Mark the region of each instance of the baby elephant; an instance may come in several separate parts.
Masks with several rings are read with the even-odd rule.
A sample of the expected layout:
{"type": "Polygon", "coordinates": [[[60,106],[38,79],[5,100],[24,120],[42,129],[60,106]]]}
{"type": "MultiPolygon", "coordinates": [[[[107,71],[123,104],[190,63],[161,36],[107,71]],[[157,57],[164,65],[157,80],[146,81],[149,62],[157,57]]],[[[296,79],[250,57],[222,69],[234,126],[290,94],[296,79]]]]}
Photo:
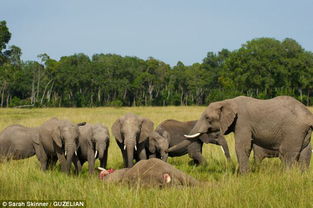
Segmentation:
{"type": "MultiPolygon", "coordinates": [[[[254,159],[256,164],[260,164],[261,163],[263,159],[268,158],[279,157],[279,151],[267,149],[259,146],[255,144],[253,144],[254,159]]],[[[306,148],[304,153],[301,155],[300,156],[299,161],[305,166],[302,166],[308,168],[310,164],[311,159],[312,149],[311,144],[309,144],[309,148],[306,148]]]]}
{"type": "Polygon", "coordinates": [[[143,186],[157,186],[161,187],[166,186],[180,185],[191,186],[199,185],[199,181],[181,171],[177,169],[171,165],[163,161],[156,158],[153,158],[148,160],[142,160],[137,163],[131,168],[126,168],[114,171],[113,173],[109,173],[109,172],[105,170],[102,172],[100,174],[105,182],[122,183],[126,183],[131,185],[135,185],[139,184],[143,186]]]}
{"type": "Polygon", "coordinates": [[[13,125],[6,128],[1,132],[0,137],[0,159],[13,159],[15,160],[28,158],[36,154],[33,141],[34,140],[38,139],[39,135],[39,133],[38,128],[30,128],[20,125],[13,125]]]}
{"type": "Polygon", "coordinates": [[[93,125],[91,124],[87,124],[84,126],[79,126],[79,148],[77,152],[78,154],[78,171],[80,171],[83,164],[88,160],[89,173],[93,173],[94,169],[95,161],[98,158],[100,161],[100,167],[105,168],[107,163],[108,155],[108,151],[110,140],[109,129],[101,124],[97,124],[93,125]]]}
{"type": "Polygon", "coordinates": [[[202,149],[203,143],[210,143],[218,145],[221,145],[225,155],[228,160],[230,159],[229,149],[226,141],[224,137],[217,132],[208,134],[202,134],[196,139],[191,140],[186,138],[184,135],[189,133],[194,126],[197,121],[191,121],[183,122],[175,120],[165,120],[149,135],[148,148],[150,153],[149,158],[157,157],[163,160],[163,161],[167,161],[168,156],[173,157],[180,156],[184,155],[188,153],[190,157],[194,160],[195,164],[200,164],[206,162],[202,155],[202,149]]]}

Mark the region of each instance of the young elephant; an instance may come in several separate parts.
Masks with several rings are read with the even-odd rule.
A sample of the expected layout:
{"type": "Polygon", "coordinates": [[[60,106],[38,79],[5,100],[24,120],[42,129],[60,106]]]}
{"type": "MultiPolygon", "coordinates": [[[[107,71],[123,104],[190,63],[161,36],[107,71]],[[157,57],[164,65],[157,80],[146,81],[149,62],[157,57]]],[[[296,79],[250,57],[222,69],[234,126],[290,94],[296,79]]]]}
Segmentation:
{"type": "MultiPolygon", "coordinates": [[[[61,164],[61,170],[64,172],[69,173],[71,165],[71,163],[77,164],[77,153],[79,132],[78,127],[87,124],[84,122],[76,125],[71,122],[67,120],[60,120],[56,118],[52,118],[44,123],[39,127],[39,139],[35,141],[36,154],[41,164],[41,169],[46,171],[49,166],[52,167],[56,164],[57,160],[59,160],[61,164]]],[[[78,167],[76,167],[76,172],[78,171],[78,167]]]]}
{"type": "Polygon", "coordinates": [[[33,141],[34,140],[38,140],[39,136],[39,129],[37,128],[30,128],[20,125],[13,125],[6,128],[1,132],[0,137],[0,159],[13,159],[15,160],[28,158],[36,154],[34,146],[33,141]]]}
{"type": "Polygon", "coordinates": [[[113,173],[105,175],[103,179],[105,182],[118,183],[126,183],[131,185],[135,185],[139,184],[145,186],[159,186],[157,187],[179,185],[192,186],[199,185],[199,181],[181,171],[177,169],[171,165],[157,158],[153,158],[148,160],[142,160],[137,163],[131,168],[126,168],[114,171],[113,173]]]}
{"type": "Polygon", "coordinates": [[[115,121],[112,127],[112,132],[115,137],[117,143],[122,153],[124,162],[124,166],[129,168],[133,166],[133,161],[135,158],[137,162],[138,161],[143,159],[147,159],[146,150],[146,145],[149,133],[153,131],[154,123],[150,120],[139,116],[132,113],[128,113],[115,121]]]}
{"type": "Polygon", "coordinates": [[[84,125],[86,126],[80,126],[79,129],[80,134],[79,137],[79,143],[80,145],[77,152],[78,154],[78,168],[80,172],[81,168],[81,167],[84,163],[84,162],[88,161],[89,171],[89,173],[93,173],[94,169],[95,160],[98,158],[100,161],[100,167],[105,168],[106,168],[107,161],[108,157],[108,151],[110,140],[109,130],[104,126],[101,124],[97,124],[93,125],[89,124],[84,125]]]}
{"type": "Polygon", "coordinates": [[[197,121],[191,121],[183,122],[175,120],[164,120],[149,136],[149,152],[151,153],[150,158],[156,157],[162,159],[163,161],[167,161],[168,156],[175,157],[184,155],[188,153],[190,157],[194,160],[195,164],[200,164],[206,162],[202,155],[202,149],[203,143],[210,143],[222,146],[225,156],[229,160],[230,158],[229,149],[226,141],[224,137],[217,132],[216,133],[204,134],[200,135],[197,139],[193,139],[191,140],[184,137],[184,135],[189,133],[192,129],[197,121]]]}
{"type": "MultiPolygon", "coordinates": [[[[255,144],[253,144],[254,159],[256,164],[260,164],[264,158],[270,158],[279,157],[279,151],[266,149],[267,148],[263,148],[255,144]]],[[[298,159],[303,162],[304,167],[308,168],[310,164],[312,152],[312,148],[310,143],[309,146],[307,149],[305,149],[304,153],[300,155],[302,157],[298,159]]]]}

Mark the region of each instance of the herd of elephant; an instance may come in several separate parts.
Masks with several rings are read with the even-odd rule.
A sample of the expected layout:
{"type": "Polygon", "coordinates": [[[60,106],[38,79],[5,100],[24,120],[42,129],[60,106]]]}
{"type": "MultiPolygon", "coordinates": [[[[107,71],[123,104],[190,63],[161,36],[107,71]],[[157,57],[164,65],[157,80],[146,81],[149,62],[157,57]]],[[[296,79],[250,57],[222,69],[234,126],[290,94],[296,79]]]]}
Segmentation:
{"type": "MultiPolygon", "coordinates": [[[[235,149],[240,173],[245,173],[249,171],[249,156],[253,149],[256,162],[260,162],[266,157],[279,157],[285,166],[289,167],[297,163],[304,169],[309,167],[312,152],[310,140],[313,128],[313,114],[301,103],[292,97],[282,96],[266,100],[261,100],[243,96],[209,104],[198,120],[184,122],[175,120],[165,120],[154,129],[154,124],[150,119],[129,113],[117,119],[112,126],[111,130],[121,151],[125,168],[132,168],[135,162],[152,158],[158,158],[166,162],[168,158],[188,154],[195,164],[207,163],[202,154],[203,143],[211,143],[221,146],[226,158],[230,161],[230,156],[228,146],[224,136],[233,132],[235,137],[235,149]]],[[[73,163],[75,167],[75,173],[80,173],[83,163],[88,162],[89,172],[92,173],[95,169],[95,160],[99,159],[101,168],[106,168],[110,136],[108,128],[100,124],[86,124],[86,122],[74,124],[70,121],[52,118],[38,127],[31,128],[20,125],[12,125],[4,129],[0,135],[0,158],[5,159],[23,159],[36,155],[43,171],[53,167],[59,159],[62,172],[69,173],[73,163]]]]}

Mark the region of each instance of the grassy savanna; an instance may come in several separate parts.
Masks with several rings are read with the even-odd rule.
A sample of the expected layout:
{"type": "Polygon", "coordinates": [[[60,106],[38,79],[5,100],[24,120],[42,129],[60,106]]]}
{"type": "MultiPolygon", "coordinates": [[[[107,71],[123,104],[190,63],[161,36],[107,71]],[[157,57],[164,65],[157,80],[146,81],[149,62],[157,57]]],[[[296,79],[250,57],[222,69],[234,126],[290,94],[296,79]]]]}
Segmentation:
{"type": "MultiPolygon", "coordinates": [[[[48,199],[86,200],[88,207],[281,207],[313,207],[313,181],[312,164],[309,171],[302,173],[297,169],[292,169],[284,172],[278,159],[265,159],[260,168],[244,176],[239,176],[235,173],[236,159],[234,149],[234,137],[230,134],[227,138],[234,166],[227,164],[220,147],[210,144],[204,146],[204,156],[208,162],[206,166],[196,167],[187,164],[191,159],[187,156],[176,158],[170,158],[169,162],[184,171],[203,182],[204,186],[191,188],[181,187],[168,188],[162,189],[152,188],[129,187],[121,185],[106,184],[99,180],[97,175],[88,176],[86,163],[82,173],[78,176],[72,175],[68,176],[60,172],[58,166],[53,170],[42,172],[36,157],[18,161],[13,161],[0,164],[0,199],[29,199],[33,200],[48,199]]],[[[37,109],[0,109],[0,130],[11,124],[20,124],[31,127],[36,127],[53,116],[63,119],[69,119],[75,122],[85,121],[92,123],[102,123],[110,128],[116,119],[127,112],[132,112],[149,118],[154,121],[156,126],[165,119],[172,118],[179,120],[190,120],[198,118],[205,107],[133,107],[131,108],[59,108],[37,109]]],[[[112,134],[109,152],[108,166],[117,169],[122,167],[122,157],[112,134]]]]}

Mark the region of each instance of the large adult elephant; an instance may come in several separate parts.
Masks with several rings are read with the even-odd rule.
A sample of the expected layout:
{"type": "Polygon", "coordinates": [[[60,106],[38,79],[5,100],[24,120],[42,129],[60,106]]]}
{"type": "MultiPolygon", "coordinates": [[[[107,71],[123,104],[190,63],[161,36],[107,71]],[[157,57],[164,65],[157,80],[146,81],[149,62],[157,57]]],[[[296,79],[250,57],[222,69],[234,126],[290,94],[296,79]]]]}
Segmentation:
{"type": "Polygon", "coordinates": [[[171,119],[163,121],[149,136],[149,152],[151,153],[150,158],[156,157],[161,159],[166,162],[168,157],[168,156],[173,157],[181,156],[187,154],[192,158],[195,164],[201,164],[207,162],[202,155],[202,151],[203,143],[210,143],[223,146],[222,147],[225,155],[227,159],[230,159],[229,149],[226,141],[224,137],[218,133],[208,134],[203,134],[198,137],[198,139],[187,139],[183,136],[189,133],[197,122],[196,120],[183,122],[171,119]]]}
{"type": "MultiPolygon", "coordinates": [[[[77,124],[73,124],[71,121],[65,120],[60,120],[56,118],[51,118],[51,119],[42,124],[39,128],[39,139],[35,143],[39,146],[36,149],[36,154],[41,164],[41,169],[46,171],[49,166],[52,167],[56,164],[57,160],[59,160],[61,164],[61,170],[64,172],[69,173],[71,165],[71,163],[77,164],[77,149],[79,145],[79,131],[78,126],[82,126],[86,124],[85,122],[77,124]]],[[[78,170],[76,166],[76,171],[78,170]]]]}
{"type": "Polygon", "coordinates": [[[264,148],[279,151],[279,154],[287,168],[300,159],[301,164],[306,162],[301,160],[306,149],[310,148],[310,143],[313,124],[313,115],[304,105],[292,97],[286,96],[281,96],[271,99],[265,100],[261,100],[243,96],[240,96],[235,98],[211,103],[203,113],[198,121],[187,137],[192,138],[209,131],[220,131],[225,135],[231,132],[235,133],[235,146],[237,157],[239,164],[239,169],[240,173],[244,173],[249,170],[248,163],[250,153],[253,143],[264,148]]]}
{"type": "Polygon", "coordinates": [[[101,124],[87,124],[84,126],[80,126],[79,129],[80,134],[79,137],[79,147],[77,152],[79,161],[78,167],[80,172],[81,167],[84,163],[84,162],[88,161],[89,173],[93,173],[94,169],[95,161],[98,158],[100,161],[100,167],[105,168],[107,163],[108,155],[108,151],[110,140],[109,129],[101,124]]]}
{"type": "Polygon", "coordinates": [[[11,125],[4,129],[0,134],[0,159],[6,159],[4,160],[12,159],[16,160],[28,158],[36,154],[33,141],[38,140],[39,136],[39,128],[30,128],[20,125],[11,125]]]}
{"type": "Polygon", "coordinates": [[[114,123],[112,127],[112,132],[120,149],[122,153],[124,162],[124,166],[129,168],[133,166],[133,161],[135,158],[137,162],[138,161],[143,159],[147,159],[146,149],[147,141],[149,133],[153,131],[154,123],[150,120],[134,114],[133,113],[129,113],[117,119],[114,123]]]}

